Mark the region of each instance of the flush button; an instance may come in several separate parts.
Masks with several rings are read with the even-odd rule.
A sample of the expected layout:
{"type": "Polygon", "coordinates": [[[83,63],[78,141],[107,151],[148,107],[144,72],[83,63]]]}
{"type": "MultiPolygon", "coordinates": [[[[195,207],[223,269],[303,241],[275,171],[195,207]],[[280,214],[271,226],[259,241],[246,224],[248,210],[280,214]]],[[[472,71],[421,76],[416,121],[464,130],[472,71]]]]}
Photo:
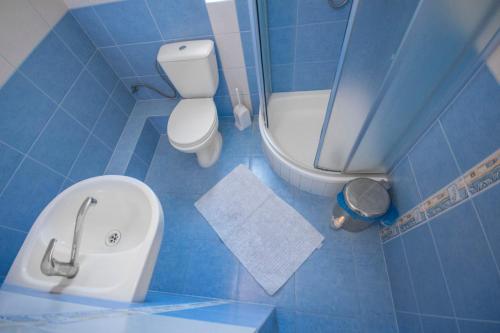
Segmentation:
{"type": "Polygon", "coordinates": [[[183,45],[179,47],[179,50],[182,51],[186,49],[188,47],[185,45],[183,45]]]}

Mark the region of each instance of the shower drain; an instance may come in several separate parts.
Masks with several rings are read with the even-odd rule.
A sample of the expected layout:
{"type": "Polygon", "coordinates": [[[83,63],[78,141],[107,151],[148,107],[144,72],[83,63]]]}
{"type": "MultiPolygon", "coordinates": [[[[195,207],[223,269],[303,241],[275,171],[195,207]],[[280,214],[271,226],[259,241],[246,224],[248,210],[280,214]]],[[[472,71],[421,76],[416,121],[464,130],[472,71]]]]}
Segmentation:
{"type": "Polygon", "coordinates": [[[105,240],[105,244],[110,247],[116,246],[119,242],[121,238],[121,233],[117,230],[111,230],[106,236],[105,240]]]}

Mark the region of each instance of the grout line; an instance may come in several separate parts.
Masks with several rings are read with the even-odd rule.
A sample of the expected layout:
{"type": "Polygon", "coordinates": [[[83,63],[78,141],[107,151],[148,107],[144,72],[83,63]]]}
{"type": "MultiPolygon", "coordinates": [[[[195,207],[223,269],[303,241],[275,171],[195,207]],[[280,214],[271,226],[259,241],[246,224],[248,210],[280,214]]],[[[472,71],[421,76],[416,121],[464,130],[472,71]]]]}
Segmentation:
{"type": "Polygon", "coordinates": [[[147,0],[144,0],[145,6],[146,6],[151,17],[158,31],[160,36],[161,36],[163,42],[165,39],[165,38],[158,24],[156,19],[153,14],[151,9],[147,0]]]}
{"type": "MultiPolygon", "coordinates": [[[[12,231],[19,232],[25,234],[29,233],[28,232],[23,230],[11,227],[6,225],[0,224],[0,228],[7,229],[12,231]]],[[[0,284],[1,286],[1,282],[0,284]]]]}
{"type": "MultiPolygon", "coordinates": [[[[410,288],[411,288],[415,303],[415,305],[419,313],[421,313],[420,306],[416,296],[416,294],[413,281],[412,273],[409,266],[408,258],[404,241],[402,237],[400,239],[403,251],[403,255],[405,260],[406,269],[409,275],[410,288]]],[[[419,316],[419,320],[421,331],[422,332],[424,332],[422,318],[421,320],[421,316],[419,316]]]]}
{"type": "MultiPolygon", "coordinates": [[[[67,178],[73,181],[73,179],[69,177],[73,171],[73,170],[76,165],[78,160],[85,148],[87,144],[92,136],[98,138],[96,137],[98,136],[94,135],[94,131],[109,103],[112,98],[110,93],[108,97],[108,98],[101,109],[99,114],[91,129],[90,128],[89,133],[85,141],[76,157],[73,162],[67,174],[67,178]]],[[[61,186],[60,191],[64,185],[64,182],[61,186]]],[[[115,83],[115,87],[119,84],[117,83],[119,82],[115,83]]]]}
{"type": "Polygon", "coordinates": [[[395,305],[393,292],[392,291],[392,286],[388,271],[388,267],[385,255],[385,252],[382,240],[379,234],[380,245],[382,252],[382,256],[384,261],[386,277],[388,282],[389,282],[389,291],[390,293],[393,310],[393,314],[397,332],[399,332],[399,324],[397,318],[395,305]]]}
{"type": "Polygon", "coordinates": [[[454,319],[468,321],[484,323],[487,323],[500,324],[500,321],[493,320],[481,319],[462,317],[456,317],[440,315],[425,313],[419,313],[408,311],[400,310],[396,311],[405,314],[418,315],[422,316],[438,318],[447,319],[454,319]]]}
{"type": "MultiPolygon", "coordinates": [[[[482,219],[476,206],[474,200],[470,200],[473,209],[479,224],[482,232],[485,239],[486,244],[491,255],[498,274],[500,278],[500,267],[498,262],[500,262],[500,258],[496,258],[495,254],[492,247],[483,223],[482,219]]],[[[452,147],[447,134],[441,121],[438,118],[438,122],[441,129],[446,142],[450,151],[455,164],[461,175],[460,178],[464,179],[463,178],[464,174],[469,171],[463,172],[458,162],[458,160],[452,147]]],[[[468,197],[469,198],[475,197],[475,195],[471,193],[468,186],[465,186],[468,197]]],[[[476,194],[482,193],[485,190],[477,192],[476,194]]],[[[475,166],[471,167],[474,168],[475,166]]]]}

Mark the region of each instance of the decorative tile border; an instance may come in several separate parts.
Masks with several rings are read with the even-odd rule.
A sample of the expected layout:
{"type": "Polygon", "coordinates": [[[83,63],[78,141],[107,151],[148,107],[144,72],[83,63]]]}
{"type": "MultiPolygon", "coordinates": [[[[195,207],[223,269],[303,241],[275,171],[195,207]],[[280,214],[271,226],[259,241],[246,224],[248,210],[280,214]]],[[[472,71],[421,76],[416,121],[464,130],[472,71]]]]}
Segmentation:
{"type": "Polygon", "coordinates": [[[492,186],[498,182],[500,178],[500,148],[495,152],[479,163],[464,174],[428,198],[408,212],[400,216],[397,221],[393,226],[382,227],[380,230],[380,236],[383,242],[388,241],[424,222],[450,209],[460,203],[492,186]]]}

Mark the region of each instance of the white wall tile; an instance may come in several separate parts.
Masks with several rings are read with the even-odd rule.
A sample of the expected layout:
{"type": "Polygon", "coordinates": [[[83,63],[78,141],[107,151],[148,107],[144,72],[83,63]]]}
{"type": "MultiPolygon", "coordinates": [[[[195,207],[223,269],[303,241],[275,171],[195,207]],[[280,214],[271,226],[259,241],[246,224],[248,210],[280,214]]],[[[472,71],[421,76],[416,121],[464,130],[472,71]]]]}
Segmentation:
{"type": "Polygon", "coordinates": [[[13,66],[17,68],[30,53],[33,49],[46,35],[50,31],[50,27],[35,10],[30,4],[28,0],[17,0],[13,1],[0,1],[0,54],[13,66]]]}
{"type": "Polygon", "coordinates": [[[70,9],[82,7],[89,6],[91,5],[90,0],[64,0],[64,1],[68,8],[70,8],[70,9]]]}
{"type": "Polygon", "coordinates": [[[68,8],[72,9],[95,5],[103,4],[108,3],[120,1],[123,1],[121,0],[64,0],[64,1],[68,8]]]}
{"type": "Polygon", "coordinates": [[[235,94],[235,89],[238,88],[241,94],[249,94],[249,89],[247,80],[246,67],[240,67],[238,68],[228,68],[224,69],[224,76],[226,80],[230,94],[235,94]]]}
{"type": "Polygon", "coordinates": [[[63,0],[29,0],[32,6],[49,25],[51,28],[64,16],[68,9],[66,5],[63,0]]]}
{"type": "Polygon", "coordinates": [[[0,56],[0,88],[4,85],[13,73],[15,70],[4,58],[0,56]]]}
{"type": "Polygon", "coordinates": [[[220,58],[222,66],[225,70],[225,68],[245,67],[243,52],[240,35],[239,33],[229,33],[227,34],[216,34],[215,39],[219,53],[220,58]]]}
{"type": "Polygon", "coordinates": [[[239,32],[239,28],[236,8],[234,0],[206,0],[206,5],[210,20],[212,28],[214,34],[219,34],[239,32]]]}
{"type": "Polygon", "coordinates": [[[500,84],[500,45],[498,45],[495,50],[488,58],[486,63],[492,75],[496,78],[498,84],[499,82],[500,84]]]}

